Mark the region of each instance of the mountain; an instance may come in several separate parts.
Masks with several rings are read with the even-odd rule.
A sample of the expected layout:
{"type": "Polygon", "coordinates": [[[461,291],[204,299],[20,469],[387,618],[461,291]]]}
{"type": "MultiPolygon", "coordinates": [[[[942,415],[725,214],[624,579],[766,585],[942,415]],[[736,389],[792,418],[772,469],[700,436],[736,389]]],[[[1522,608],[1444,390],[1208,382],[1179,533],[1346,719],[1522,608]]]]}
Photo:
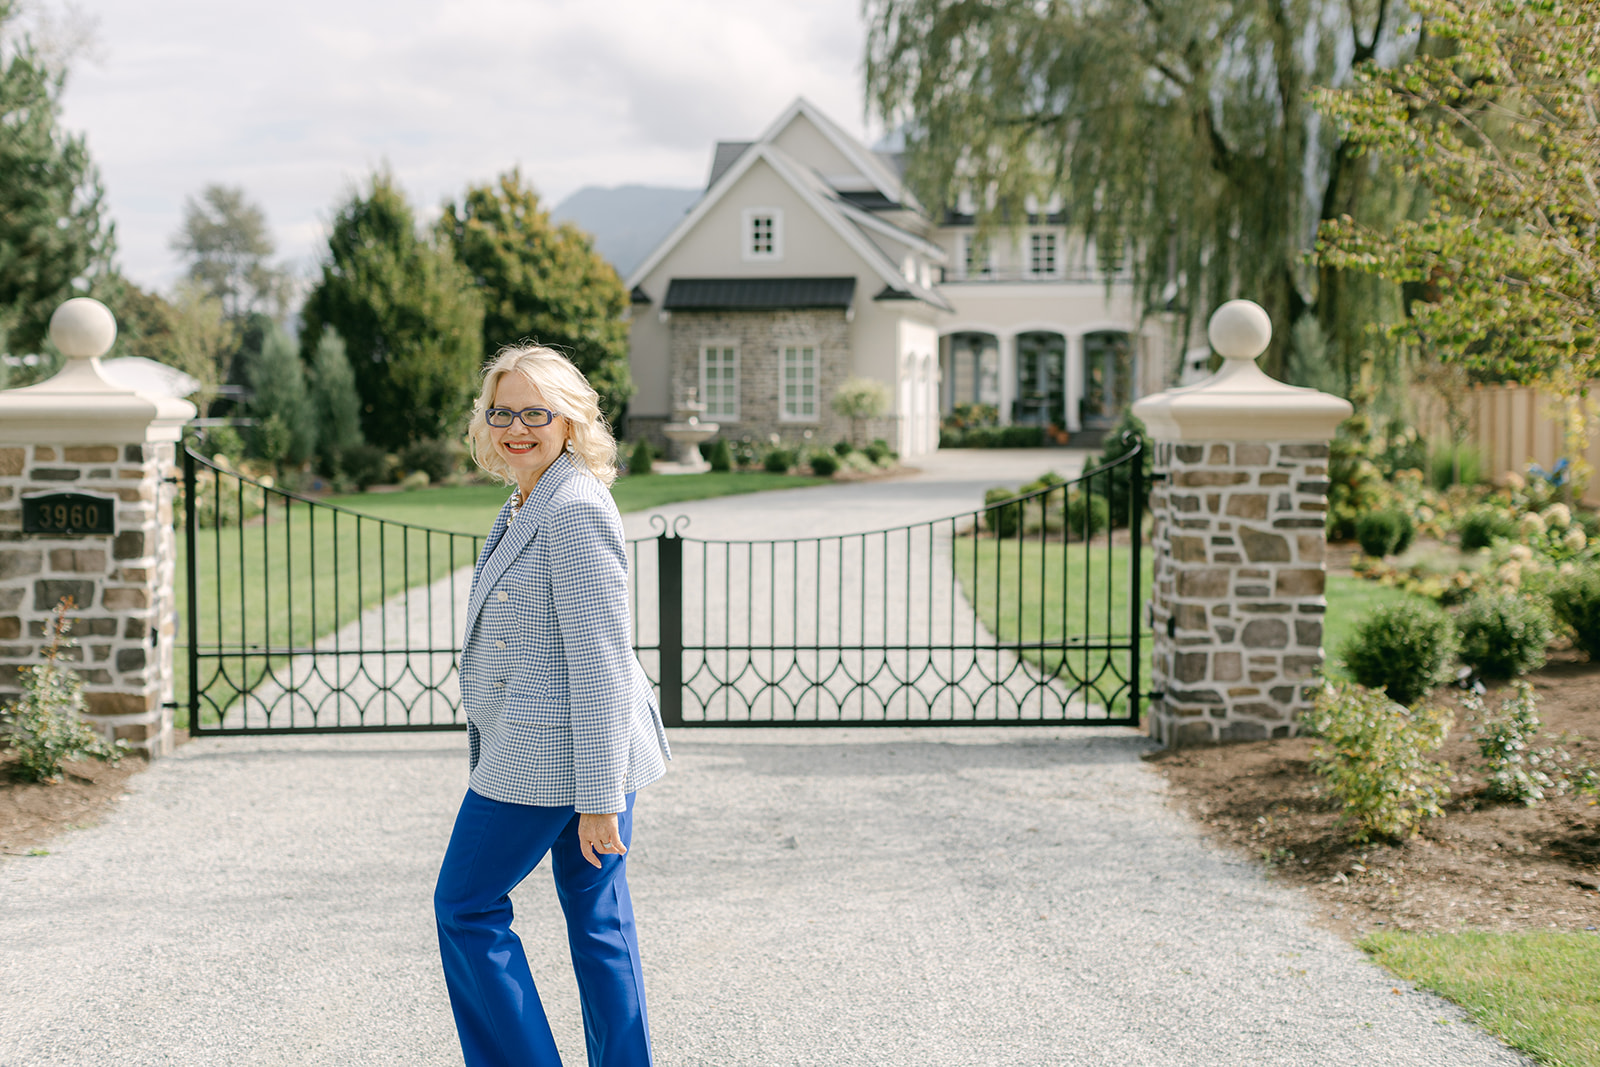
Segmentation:
{"type": "Polygon", "coordinates": [[[614,188],[584,187],[569,195],[550,212],[555,222],[570,221],[593,236],[596,248],[625,279],[673,228],[701,195],[702,190],[630,185],[614,188]]]}

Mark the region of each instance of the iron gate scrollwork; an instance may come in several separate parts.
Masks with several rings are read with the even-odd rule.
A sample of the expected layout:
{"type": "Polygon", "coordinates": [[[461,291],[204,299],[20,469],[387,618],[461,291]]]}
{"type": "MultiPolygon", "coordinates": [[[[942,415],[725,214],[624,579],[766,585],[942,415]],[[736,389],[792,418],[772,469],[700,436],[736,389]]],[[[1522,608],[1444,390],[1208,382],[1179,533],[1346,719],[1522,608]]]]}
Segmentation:
{"type": "MultiPolygon", "coordinates": [[[[949,518],[858,534],[762,541],[707,540],[689,536],[687,518],[652,517],[655,535],[628,541],[635,648],[660,696],[668,726],[1138,724],[1143,696],[1141,524],[1144,512],[1143,444],[1135,436],[1123,457],[1080,476],[949,518]]],[[[378,518],[280,490],[186,450],[184,457],[189,726],[196,734],[448,729],[464,726],[455,675],[471,571],[483,538],[378,518]]]]}

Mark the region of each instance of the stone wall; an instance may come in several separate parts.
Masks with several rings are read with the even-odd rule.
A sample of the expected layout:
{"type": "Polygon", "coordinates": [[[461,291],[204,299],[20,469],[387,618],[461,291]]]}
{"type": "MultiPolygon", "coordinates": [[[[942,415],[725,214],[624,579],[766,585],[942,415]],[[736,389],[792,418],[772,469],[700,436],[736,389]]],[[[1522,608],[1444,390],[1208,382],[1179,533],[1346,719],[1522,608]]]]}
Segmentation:
{"type": "MultiPolygon", "coordinates": [[[[820,447],[849,436],[850,422],[837,416],[831,408],[832,388],[851,374],[853,364],[849,325],[842,310],[803,310],[700,312],[673,311],[670,324],[671,396],[675,405],[691,389],[699,390],[699,361],[701,346],[710,341],[734,342],[739,348],[739,420],[725,423],[720,436],[735,440],[746,437],[763,446],[775,432],[790,446],[802,444],[809,429],[813,446],[820,447]],[[792,422],[781,419],[779,364],[781,347],[804,344],[818,347],[818,411],[814,422],[792,422]]],[[[642,419],[636,429],[648,432],[642,419]]],[[[866,440],[883,434],[866,433],[866,440]]]]}
{"type": "Polygon", "coordinates": [[[49,620],[62,596],[71,596],[76,604],[72,634],[79,645],[66,653],[84,681],[89,716],[107,735],[153,755],[168,751],[172,743],[172,711],[162,705],[172,699],[171,659],[175,637],[176,548],[173,525],[174,444],[0,444],[0,704],[18,693],[16,668],[39,662],[49,620]],[[22,496],[62,490],[116,499],[115,534],[68,536],[22,533],[22,496]]]}
{"type": "Polygon", "coordinates": [[[1155,444],[1152,625],[1155,632],[1153,685],[1163,696],[1151,703],[1151,733],[1168,745],[1291,735],[1297,713],[1310,704],[1323,661],[1324,567],[1328,445],[1319,443],[1216,442],[1155,444]]]}

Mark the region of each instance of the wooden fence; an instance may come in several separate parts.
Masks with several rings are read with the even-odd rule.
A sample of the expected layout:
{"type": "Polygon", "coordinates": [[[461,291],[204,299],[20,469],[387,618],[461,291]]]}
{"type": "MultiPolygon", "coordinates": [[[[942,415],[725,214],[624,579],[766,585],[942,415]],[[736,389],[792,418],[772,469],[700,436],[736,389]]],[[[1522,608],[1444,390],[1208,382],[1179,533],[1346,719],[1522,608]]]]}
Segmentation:
{"type": "MultiPolygon", "coordinates": [[[[1469,429],[1467,439],[1482,454],[1485,474],[1499,481],[1506,471],[1525,475],[1531,463],[1549,471],[1563,455],[1563,432],[1567,402],[1546,391],[1513,385],[1484,385],[1471,388],[1465,403],[1469,429]]],[[[1420,394],[1415,398],[1417,431],[1433,439],[1446,438],[1451,434],[1444,403],[1432,394],[1420,394]]],[[[1585,403],[1590,421],[1590,441],[1586,458],[1593,469],[1600,472],[1600,427],[1595,420],[1600,411],[1600,396],[1592,395],[1585,403]]],[[[1586,503],[1600,501],[1600,477],[1588,487],[1586,503]]],[[[1592,383],[1591,389],[1600,395],[1600,383],[1592,383]]]]}

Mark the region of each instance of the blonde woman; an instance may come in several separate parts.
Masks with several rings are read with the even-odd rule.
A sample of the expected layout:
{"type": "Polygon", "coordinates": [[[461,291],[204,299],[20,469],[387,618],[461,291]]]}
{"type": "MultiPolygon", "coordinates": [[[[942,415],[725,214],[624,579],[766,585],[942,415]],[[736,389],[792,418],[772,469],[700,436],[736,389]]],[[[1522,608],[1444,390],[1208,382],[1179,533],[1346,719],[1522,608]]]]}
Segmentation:
{"type": "Polygon", "coordinates": [[[621,521],[607,487],[616,479],[616,445],[599,410],[597,394],[571,362],[548,347],[516,346],[503,350],[487,368],[469,432],[474,459],[485,471],[516,487],[484,543],[472,582],[459,678],[468,724],[470,779],[439,876],[435,904],[444,970],[466,1065],[557,1065],[561,1062],[520,942],[513,932],[510,893],[548,854],[568,929],[591,1067],[645,1067],[652,1062],[640,958],[625,869],[636,790],[661,778],[670,755],[653,692],[631,648],[626,555],[621,521]]]}

